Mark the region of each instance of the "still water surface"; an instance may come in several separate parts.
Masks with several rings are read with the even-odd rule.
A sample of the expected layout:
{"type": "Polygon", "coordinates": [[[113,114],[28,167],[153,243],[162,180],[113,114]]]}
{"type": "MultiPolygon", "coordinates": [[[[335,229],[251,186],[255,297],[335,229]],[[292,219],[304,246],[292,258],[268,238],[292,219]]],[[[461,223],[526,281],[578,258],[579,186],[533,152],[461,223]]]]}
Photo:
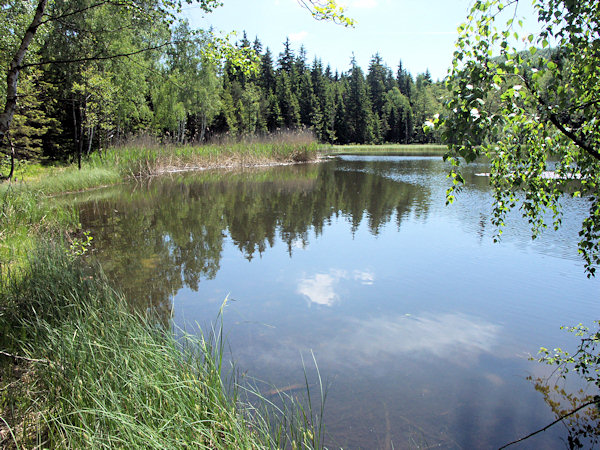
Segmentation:
{"type": "MultiPolygon", "coordinates": [[[[488,171],[483,163],[468,167],[467,185],[453,206],[445,206],[447,166],[437,157],[343,156],[318,164],[232,172],[205,172],[154,178],[143,184],[125,185],[97,192],[80,203],[82,226],[92,231],[104,269],[137,304],[162,311],[164,319],[192,331],[195,322],[205,327],[214,320],[225,298],[229,298],[224,317],[226,337],[238,369],[277,387],[304,383],[303,360],[311,383],[316,381],[311,351],[329,385],[325,418],[329,448],[495,448],[547,424],[555,418],[527,376],[544,376],[548,369],[527,359],[541,347],[573,347],[577,341],[558,328],[600,318],[600,280],[587,280],[576,250],[577,234],[587,204],[583,199],[567,201],[562,229],[532,241],[526,223],[515,216],[497,245],[489,222],[491,199],[487,179],[475,174],[488,171]]],[[[559,425],[526,443],[522,448],[564,448],[565,429],[559,425]]]]}

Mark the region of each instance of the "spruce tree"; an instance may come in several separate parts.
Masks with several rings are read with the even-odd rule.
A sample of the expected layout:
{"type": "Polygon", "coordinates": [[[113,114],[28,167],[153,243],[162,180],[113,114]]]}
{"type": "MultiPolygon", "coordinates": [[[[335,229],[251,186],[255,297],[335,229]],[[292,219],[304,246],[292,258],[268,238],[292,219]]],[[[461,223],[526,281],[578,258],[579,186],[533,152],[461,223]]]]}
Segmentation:
{"type": "Polygon", "coordinates": [[[372,143],[375,139],[375,126],[371,104],[368,93],[368,89],[362,69],[356,63],[353,57],[348,83],[348,91],[346,97],[346,120],[348,128],[348,141],[361,144],[368,143],[372,143]]]}

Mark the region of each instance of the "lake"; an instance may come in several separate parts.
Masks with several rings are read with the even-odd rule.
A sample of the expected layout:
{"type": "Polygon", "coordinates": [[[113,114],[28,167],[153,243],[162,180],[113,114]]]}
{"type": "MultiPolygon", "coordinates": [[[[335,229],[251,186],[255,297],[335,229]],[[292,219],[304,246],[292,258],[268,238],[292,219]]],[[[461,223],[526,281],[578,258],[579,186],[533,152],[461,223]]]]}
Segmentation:
{"type": "MultiPolygon", "coordinates": [[[[445,206],[448,167],[439,157],[401,156],[341,156],[316,164],[229,171],[210,171],[163,176],[85,194],[79,198],[81,224],[94,235],[95,253],[106,271],[137,307],[158,310],[165,322],[193,332],[197,323],[206,331],[217,317],[224,300],[228,299],[223,318],[227,345],[243,379],[260,379],[263,392],[288,387],[290,394],[307,377],[312,390],[318,390],[313,356],[328,387],[325,411],[326,445],[332,448],[496,448],[548,424],[556,418],[529,377],[546,376],[548,367],[528,360],[541,346],[574,348],[578,340],[560,329],[561,325],[592,324],[600,316],[598,279],[588,279],[577,253],[577,234],[588,203],[583,199],[566,199],[562,229],[557,232],[549,230],[533,242],[526,222],[513,213],[500,243],[494,243],[490,217],[492,200],[487,177],[477,175],[489,171],[484,161],[465,168],[467,184],[453,205],[445,206]]],[[[517,448],[565,448],[566,428],[559,424],[517,448]]]]}

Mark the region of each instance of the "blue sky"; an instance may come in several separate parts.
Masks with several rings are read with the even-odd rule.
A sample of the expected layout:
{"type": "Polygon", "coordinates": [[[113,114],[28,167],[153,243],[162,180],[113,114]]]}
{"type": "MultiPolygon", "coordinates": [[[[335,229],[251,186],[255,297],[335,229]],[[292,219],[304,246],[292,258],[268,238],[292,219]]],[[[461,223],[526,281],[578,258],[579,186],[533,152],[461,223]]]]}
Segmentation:
{"type": "MultiPolygon", "coordinates": [[[[472,0],[343,0],[339,2],[347,6],[347,14],[357,21],[356,28],[344,28],[338,25],[314,20],[308,12],[299,6],[296,0],[224,0],[224,6],[209,14],[204,14],[196,7],[185,7],[183,14],[194,28],[207,28],[211,26],[223,32],[238,31],[240,39],[242,31],[246,31],[251,42],[257,35],[265,47],[269,47],[276,58],[282,50],[285,39],[289,37],[296,52],[303,43],[307,51],[310,63],[315,55],[335,70],[348,71],[353,52],[359,65],[366,71],[372,56],[378,52],[386,63],[395,71],[399,61],[414,75],[429,69],[434,79],[443,79],[451,62],[458,25],[464,21],[472,0]]],[[[521,1],[519,16],[526,19],[533,17],[529,1],[521,1]]]]}

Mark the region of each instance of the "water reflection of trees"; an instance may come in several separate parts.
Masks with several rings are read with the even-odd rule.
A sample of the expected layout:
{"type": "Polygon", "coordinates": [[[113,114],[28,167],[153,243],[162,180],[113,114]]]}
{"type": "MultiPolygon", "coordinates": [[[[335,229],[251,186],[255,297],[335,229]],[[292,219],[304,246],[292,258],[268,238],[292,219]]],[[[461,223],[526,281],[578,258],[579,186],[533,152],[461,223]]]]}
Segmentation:
{"type": "Polygon", "coordinates": [[[555,415],[562,423],[567,433],[566,444],[568,449],[597,448],[600,443],[600,407],[598,396],[589,394],[583,389],[574,392],[557,383],[553,383],[543,378],[534,378],[535,389],[543,395],[545,401],[555,415]],[[579,409],[583,405],[588,405],[575,413],[570,414],[574,411],[579,409]]]}
{"type": "Polygon", "coordinates": [[[278,241],[286,243],[290,256],[297,241],[308,244],[310,230],[318,236],[334,217],[347,218],[354,232],[366,220],[370,231],[375,234],[395,217],[398,223],[412,210],[419,209],[419,215],[427,214],[428,188],[399,182],[380,176],[376,170],[365,171],[350,163],[332,162],[324,164],[255,170],[238,173],[216,173],[192,174],[152,179],[143,184],[125,185],[114,193],[80,204],[80,217],[83,227],[92,230],[97,255],[107,273],[139,307],[151,307],[167,318],[170,314],[170,298],[184,286],[197,290],[200,280],[214,278],[218,271],[225,240],[228,236],[244,256],[249,259],[261,254],[278,241]]]}

